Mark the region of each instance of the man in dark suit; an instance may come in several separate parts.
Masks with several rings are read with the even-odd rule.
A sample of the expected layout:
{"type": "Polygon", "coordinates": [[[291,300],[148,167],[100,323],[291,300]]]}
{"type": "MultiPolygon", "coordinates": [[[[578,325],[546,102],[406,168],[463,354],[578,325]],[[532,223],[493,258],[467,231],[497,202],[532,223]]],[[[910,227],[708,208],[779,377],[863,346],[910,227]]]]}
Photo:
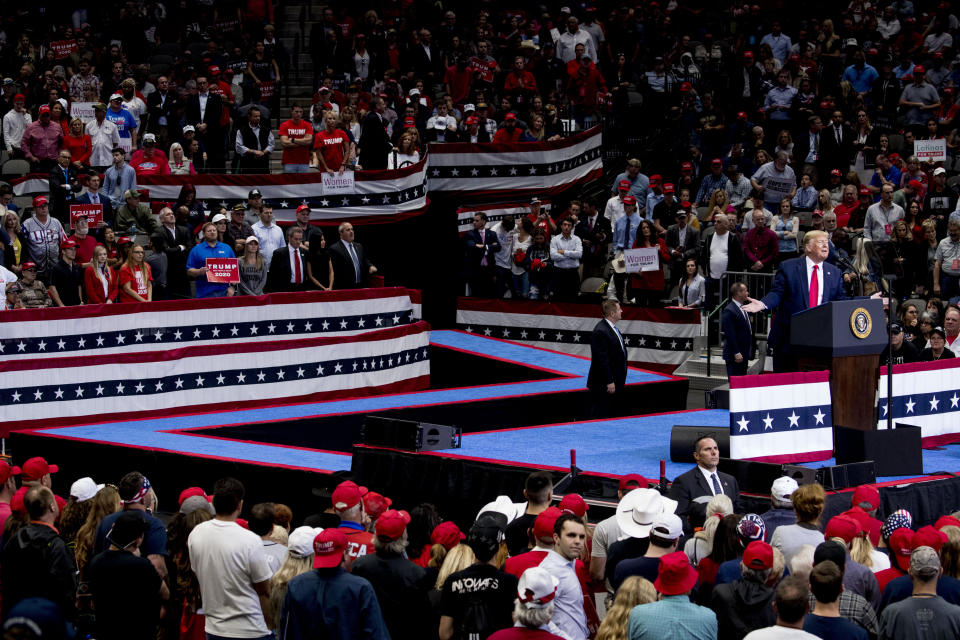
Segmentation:
{"type": "Polygon", "coordinates": [[[826,262],[830,249],[828,235],[821,231],[808,231],[804,237],[804,250],[805,256],[784,261],[780,266],[769,293],[761,301],[748,298],[749,303],[742,307],[746,312],[753,313],[768,309],[774,310],[774,319],[768,342],[773,351],[775,372],[797,371],[797,356],[790,344],[790,322],[794,314],[831,301],[847,299],[840,269],[826,262]]]}
{"type": "Polygon", "coordinates": [[[497,236],[493,231],[486,229],[487,217],[485,213],[479,212],[473,216],[473,229],[465,234],[464,275],[466,282],[470,287],[470,295],[476,297],[493,297],[493,290],[495,259],[494,254],[501,250],[501,245],[497,236]]]}
{"type": "Polygon", "coordinates": [[[590,400],[589,418],[594,419],[606,418],[614,415],[618,394],[622,393],[627,373],[627,356],[626,347],[621,334],[615,325],[621,318],[622,312],[619,302],[615,299],[605,299],[601,308],[603,317],[594,328],[591,337],[591,362],[586,383],[590,393],[590,400]]]}
{"type": "Polygon", "coordinates": [[[147,99],[148,116],[147,127],[147,132],[154,133],[157,137],[160,148],[167,149],[169,144],[180,136],[181,132],[178,123],[178,109],[183,106],[176,92],[169,89],[169,79],[165,76],[160,76],[157,80],[157,90],[149,95],[147,99]]]}
{"type": "Polygon", "coordinates": [[[99,204],[102,206],[104,223],[108,226],[112,226],[114,219],[114,210],[110,198],[100,194],[101,179],[100,175],[96,173],[92,173],[89,177],[87,183],[87,192],[77,197],[74,204],[99,204]]]}
{"type": "Polygon", "coordinates": [[[377,273],[377,268],[368,261],[363,246],[354,241],[355,234],[352,224],[348,222],[342,222],[339,227],[340,240],[330,246],[329,250],[334,271],[334,289],[347,289],[366,288],[369,276],[377,273]]]}
{"type": "Polygon", "coordinates": [[[822,149],[823,136],[822,129],[822,122],[819,116],[813,115],[808,118],[808,130],[796,136],[793,151],[793,158],[795,170],[798,176],[806,173],[810,175],[813,182],[817,184],[818,171],[822,165],[823,154],[822,149]]]}
{"type": "Polygon", "coordinates": [[[58,154],[57,164],[49,173],[49,188],[52,199],[50,213],[62,223],[64,227],[70,228],[69,216],[69,205],[75,204],[76,193],[80,192],[82,187],[77,177],[76,171],[71,165],[71,153],[65,149],[61,149],[58,154]]]}
{"type": "Polygon", "coordinates": [[[306,267],[308,258],[306,250],[302,246],[303,230],[299,227],[295,226],[290,228],[287,235],[287,245],[274,251],[269,270],[265,289],[266,293],[301,291],[307,290],[308,281],[306,267]]]}
{"type": "Polygon", "coordinates": [[[721,327],[724,335],[723,356],[726,365],[728,377],[746,375],[749,360],[754,356],[754,344],[752,328],[748,315],[740,308],[747,301],[748,293],[746,285],[739,281],[732,284],[729,292],[731,300],[722,311],[721,318],[721,327]]]}
{"type": "Polygon", "coordinates": [[[186,261],[194,244],[192,235],[185,226],[176,225],[176,217],[172,209],[165,206],[159,213],[161,227],[155,234],[163,238],[161,243],[155,242],[155,249],[165,253],[168,261],[167,272],[167,293],[169,298],[192,298],[188,277],[186,273],[186,261]]]}
{"type": "Polygon", "coordinates": [[[457,141],[468,143],[486,143],[491,141],[490,136],[485,127],[481,127],[477,115],[467,116],[464,121],[465,125],[458,135],[457,141]]]}
{"type": "Polygon", "coordinates": [[[382,170],[387,168],[388,155],[393,147],[386,131],[386,122],[383,116],[386,108],[385,101],[378,96],[373,102],[371,110],[365,117],[362,123],[359,144],[359,163],[364,170],[382,170]]]}
{"type": "Polygon", "coordinates": [[[188,123],[195,127],[197,137],[207,151],[208,159],[207,166],[213,169],[222,169],[224,165],[225,152],[224,143],[224,133],[220,125],[220,120],[223,108],[220,96],[210,91],[207,77],[201,74],[196,80],[198,92],[187,99],[185,114],[188,123]]]}
{"type": "Polygon", "coordinates": [[[839,169],[845,174],[849,168],[853,152],[855,135],[852,129],[844,124],[843,112],[836,110],[831,115],[831,124],[821,131],[821,155],[822,163],[826,177],[832,169],[839,169]]]}
{"type": "Polygon", "coordinates": [[[583,256],[581,262],[584,269],[584,278],[593,275],[601,275],[608,260],[609,247],[613,237],[610,220],[599,212],[596,201],[592,196],[583,199],[582,206],[583,212],[574,232],[581,240],[583,247],[583,256]]]}
{"type": "Polygon", "coordinates": [[[689,213],[686,209],[681,208],[676,211],[675,218],[676,223],[668,226],[665,238],[665,244],[671,256],[671,281],[676,282],[684,277],[684,264],[687,259],[697,257],[700,236],[698,230],[688,225],[687,221],[689,213]]]}
{"type": "Polygon", "coordinates": [[[693,456],[697,463],[696,467],[680,475],[673,481],[668,496],[679,503],[675,513],[684,519],[684,527],[687,532],[692,531],[689,518],[694,515],[696,520],[703,521],[707,504],[712,497],[721,493],[730,497],[734,512],[739,512],[739,489],[736,479],[731,475],[718,471],[717,467],[720,457],[717,442],[710,436],[702,436],[695,442],[693,456]]]}

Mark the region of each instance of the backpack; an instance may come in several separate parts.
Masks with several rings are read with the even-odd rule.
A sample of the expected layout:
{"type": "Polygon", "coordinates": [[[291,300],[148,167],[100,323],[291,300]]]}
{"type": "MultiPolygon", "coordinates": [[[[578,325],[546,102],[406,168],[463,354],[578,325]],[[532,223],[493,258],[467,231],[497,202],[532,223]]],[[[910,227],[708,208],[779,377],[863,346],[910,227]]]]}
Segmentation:
{"type": "Polygon", "coordinates": [[[472,592],[464,595],[467,600],[462,619],[459,621],[457,637],[461,640],[484,640],[498,629],[493,622],[493,617],[490,612],[488,603],[483,596],[485,591],[472,592]]]}

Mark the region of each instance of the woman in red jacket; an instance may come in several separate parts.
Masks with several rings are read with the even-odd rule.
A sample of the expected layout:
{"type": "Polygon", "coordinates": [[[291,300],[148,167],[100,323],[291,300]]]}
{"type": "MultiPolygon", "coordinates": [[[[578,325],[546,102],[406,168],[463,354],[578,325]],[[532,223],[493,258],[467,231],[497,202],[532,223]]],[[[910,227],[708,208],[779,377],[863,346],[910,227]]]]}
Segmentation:
{"type": "Polygon", "coordinates": [[[91,136],[85,133],[83,121],[79,118],[75,118],[70,122],[68,135],[64,135],[63,148],[71,152],[71,160],[73,167],[79,171],[89,169],[89,162],[92,151],[92,143],[91,136]]]}
{"type": "Polygon", "coordinates": [[[644,307],[656,306],[657,301],[662,297],[665,287],[665,282],[663,264],[669,262],[670,256],[663,239],[658,237],[652,222],[642,218],[633,248],[657,248],[659,261],[658,270],[648,271],[642,271],[632,276],[632,289],[637,295],[637,304],[644,307]]]}
{"type": "Polygon", "coordinates": [[[118,291],[118,274],[116,270],[110,268],[107,263],[108,255],[105,247],[99,244],[94,248],[92,264],[84,272],[84,292],[88,304],[109,304],[115,302],[118,291]]]}

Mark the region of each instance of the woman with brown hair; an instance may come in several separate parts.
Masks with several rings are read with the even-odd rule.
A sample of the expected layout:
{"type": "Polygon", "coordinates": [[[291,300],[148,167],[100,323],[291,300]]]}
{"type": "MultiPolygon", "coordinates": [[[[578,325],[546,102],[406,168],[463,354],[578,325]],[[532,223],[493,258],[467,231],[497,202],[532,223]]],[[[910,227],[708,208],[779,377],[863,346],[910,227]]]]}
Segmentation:
{"type": "Polygon", "coordinates": [[[783,552],[787,565],[804,544],[808,544],[814,547],[824,541],[824,537],[819,528],[819,519],[824,509],[826,497],[823,487],[818,484],[809,484],[801,486],[791,494],[791,500],[797,519],[797,523],[792,525],[782,525],[776,528],[769,543],[783,552]]]}

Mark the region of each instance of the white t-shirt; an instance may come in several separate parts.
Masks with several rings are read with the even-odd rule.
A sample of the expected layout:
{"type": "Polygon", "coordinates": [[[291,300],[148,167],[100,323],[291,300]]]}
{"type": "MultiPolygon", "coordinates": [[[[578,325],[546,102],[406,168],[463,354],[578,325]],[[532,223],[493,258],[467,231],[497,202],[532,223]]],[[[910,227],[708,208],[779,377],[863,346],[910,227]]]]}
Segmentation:
{"type": "Polygon", "coordinates": [[[261,540],[263,550],[266,556],[267,563],[272,573],[276,573],[283,564],[287,556],[288,550],[286,546],[270,540],[261,540]]]}
{"type": "Polygon", "coordinates": [[[722,235],[716,234],[710,244],[709,275],[712,278],[717,279],[721,278],[728,266],[729,252],[728,247],[729,243],[730,231],[722,235]]]}
{"type": "Polygon", "coordinates": [[[188,537],[188,548],[192,567],[198,579],[206,620],[205,633],[234,638],[259,638],[271,632],[266,625],[257,593],[253,585],[270,579],[272,575],[260,537],[233,522],[214,519],[197,525],[188,537]]]}
{"type": "Polygon", "coordinates": [[[6,286],[15,283],[18,281],[17,275],[0,265],[0,305],[0,309],[4,309],[6,305],[5,292],[6,286]]]}
{"type": "Polygon", "coordinates": [[[746,635],[744,640],[818,640],[818,637],[803,630],[779,626],[772,626],[766,628],[755,630],[746,635]]]}

